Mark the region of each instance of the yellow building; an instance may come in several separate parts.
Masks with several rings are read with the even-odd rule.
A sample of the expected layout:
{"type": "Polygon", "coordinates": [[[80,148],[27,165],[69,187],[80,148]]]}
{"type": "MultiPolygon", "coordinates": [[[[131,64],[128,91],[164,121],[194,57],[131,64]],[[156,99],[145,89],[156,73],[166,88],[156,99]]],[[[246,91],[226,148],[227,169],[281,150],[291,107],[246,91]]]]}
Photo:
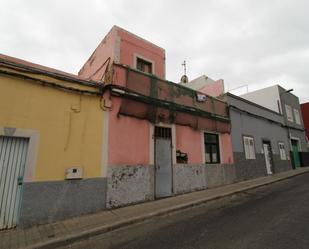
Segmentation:
{"type": "Polygon", "coordinates": [[[26,226],[96,211],[105,208],[106,182],[106,172],[103,155],[104,109],[101,102],[102,94],[102,84],[81,79],[77,76],[3,55],[0,55],[0,195],[0,229],[12,227],[19,225],[26,226]],[[92,192],[96,192],[95,197],[92,192]]]}

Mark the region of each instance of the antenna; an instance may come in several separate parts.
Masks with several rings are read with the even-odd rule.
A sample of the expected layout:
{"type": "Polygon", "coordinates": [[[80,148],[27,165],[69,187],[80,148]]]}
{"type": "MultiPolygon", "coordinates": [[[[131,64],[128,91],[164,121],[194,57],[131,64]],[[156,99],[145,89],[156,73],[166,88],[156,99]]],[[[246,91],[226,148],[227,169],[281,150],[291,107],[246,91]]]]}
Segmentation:
{"type": "Polygon", "coordinates": [[[185,59],[181,65],[183,66],[184,70],[184,75],[186,75],[186,62],[185,59]]]}
{"type": "Polygon", "coordinates": [[[181,65],[183,66],[184,70],[184,74],[181,78],[180,82],[183,83],[188,83],[188,81],[189,81],[187,76],[186,73],[186,62],[185,59],[181,65]]]}

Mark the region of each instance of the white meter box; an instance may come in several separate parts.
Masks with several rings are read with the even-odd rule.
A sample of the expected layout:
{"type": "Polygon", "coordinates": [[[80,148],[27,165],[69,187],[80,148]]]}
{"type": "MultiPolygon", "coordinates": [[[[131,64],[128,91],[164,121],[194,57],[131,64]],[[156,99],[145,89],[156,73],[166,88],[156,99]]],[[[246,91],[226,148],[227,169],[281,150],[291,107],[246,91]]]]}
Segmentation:
{"type": "Polygon", "coordinates": [[[83,169],[80,167],[70,167],[72,168],[67,168],[65,172],[65,178],[68,179],[82,179],[83,177],[83,169]]]}

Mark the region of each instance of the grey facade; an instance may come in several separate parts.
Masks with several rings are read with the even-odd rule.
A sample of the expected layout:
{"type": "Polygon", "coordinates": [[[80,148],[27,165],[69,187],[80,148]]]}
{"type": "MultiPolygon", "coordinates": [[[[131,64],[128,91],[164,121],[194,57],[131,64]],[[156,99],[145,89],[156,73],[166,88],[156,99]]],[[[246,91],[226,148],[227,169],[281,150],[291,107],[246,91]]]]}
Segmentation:
{"type": "Polygon", "coordinates": [[[66,219],[72,217],[95,212],[105,209],[106,193],[106,178],[91,178],[93,179],[56,181],[44,182],[34,182],[24,183],[23,190],[23,196],[21,206],[21,213],[19,222],[19,226],[23,227],[27,227],[40,224],[49,223],[59,220],[66,219]]]}
{"type": "Polygon", "coordinates": [[[233,148],[236,177],[239,180],[244,180],[263,176],[267,175],[265,158],[263,146],[263,142],[269,142],[272,154],[272,172],[276,173],[291,169],[291,162],[287,156],[287,160],[280,159],[279,142],[285,144],[286,155],[288,156],[289,141],[287,129],[285,128],[283,116],[273,111],[236,96],[229,93],[224,96],[229,104],[231,123],[232,144],[233,148]],[[249,159],[245,157],[244,140],[244,136],[248,136],[253,138],[255,151],[255,159],[249,159]]]}
{"type": "Polygon", "coordinates": [[[294,138],[299,139],[299,151],[304,152],[308,152],[308,150],[305,132],[304,125],[302,117],[300,105],[298,97],[289,92],[288,92],[283,88],[280,86],[278,86],[279,95],[280,101],[280,110],[279,110],[283,115],[285,124],[286,124],[289,134],[289,139],[293,139],[294,138]],[[293,120],[292,122],[287,119],[287,115],[285,105],[287,105],[291,107],[293,111],[292,110],[293,116],[293,120]],[[300,124],[295,123],[295,115],[294,110],[296,110],[299,112],[300,120],[300,124]]]}
{"type": "Polygon", "coordinates": [[[308,153],[309,150],[307,144],[304,127],[299,101],[298,97],[291,93],[292,89],[287,90],[282,87],[278,85],[274,85],[269,87],[258,90],[241,95],[241,97],[265,107],[269,108],[275,112],[283,115],[283,121],[285,126],[287,130],[289,141],[289,150],[292,151],[291,138],[298,141],[298,152],[308,153]],[[287,117],[286,106],[287,105],[291,108],[293,121],[289,121],[287,117]],[[295,111],[299,113],[300,120],[299,124],[296,123],[296,119],[295,111]]]}

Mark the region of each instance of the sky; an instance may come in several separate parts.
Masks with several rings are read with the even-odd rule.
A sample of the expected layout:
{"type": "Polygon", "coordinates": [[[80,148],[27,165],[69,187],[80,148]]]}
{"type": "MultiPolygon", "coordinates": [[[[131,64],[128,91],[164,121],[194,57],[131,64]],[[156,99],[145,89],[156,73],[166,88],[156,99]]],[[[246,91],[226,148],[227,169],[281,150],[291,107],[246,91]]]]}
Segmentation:
{"type": "Polygon", "coordinates": [[[114,24],[119,26],[165,49],[166,53],[166,78],[171,81],[178,82],[183,73],[182,61],[186,59],[189,81],[204,74],[213,79],[224,79],[226,89],[235,94],[241,94],[265,87],[278,84],[287,89],[294,88],[293,93],[300,98],[300,102],[309,102],[309,0],[203,0],[158,0],[154,1],[140,0],[90,0],[86,1],[76,0],[1,0],[0,17],[0,53],[23,59],[49,67],[76,74],[114,24]]]}

